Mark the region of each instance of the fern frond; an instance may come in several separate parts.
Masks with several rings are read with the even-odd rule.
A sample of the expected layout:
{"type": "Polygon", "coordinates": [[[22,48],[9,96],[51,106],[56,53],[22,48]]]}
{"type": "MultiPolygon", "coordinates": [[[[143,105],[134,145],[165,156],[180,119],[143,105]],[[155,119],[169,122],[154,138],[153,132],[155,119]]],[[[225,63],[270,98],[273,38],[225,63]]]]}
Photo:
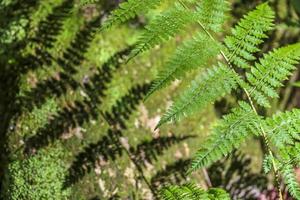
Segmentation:
{"type": "Polygon", "coordinates": [[[197,6],[195,15],[196,15],[197,20],[208,30],[210,30],[217,33],[222,31],[222,27],[226,19],[226,13],[229,9],[229,3],[225,0],[212,0],[208,1],[200,1],[197,6]]]}
{"type": "Polygon", "coordinates": [[[267,107],[269,106],[269,102],[267,101],[268,97],[273,98],[277,98],[279,97],[276,90],[278,87],[283,86],[281,82],[287,79],[289,75],[291,75],[292,71],[296,69],[295,65],[300,61],[300,43],[296,43],[298,44],[291,45],[277,49],[265,55],[264,54],[264,58],[260,59],[260,62],[255,64],[255,67],[250,68],[252,72],[246,73],[247,79],[251,86],[248,86],[248,90],[251,96],[261,105],[267,107]],[[265,99],[262,101],[261,99],[265,99]]]}
{"type": "Polygon", "coordinates": [[[212,40],[207,36],[200,32],[199,31],[194,38],[186,42],[180,47],[176,51],[175,53],[166,64],[164,68],[158,75],[157,79],[153,83],[149,92],[147,96],[148,97],[153,93],[158,90],[166,86],[171,82],[175,80],[185,76],[186,72],[187,72],[193,69],[199,68],[203,68],[207,66],[211,60],[215,58],[222,46],[216,42],[212,40]]]}
{"type": "Polygon", "coordinates": [[[173,104],[169,110],[164,114],[157,126],[158,127],[167,122],[172,121],[179,121],[183,117],[190,114],[194,113],[196,111],[200,111],[204,108],[210,103],[214,102],[218,99],[223,97],[227,94],[231,92],[231,90],[237,87],[236,80],[236,75],[233,71],[223,64],[219,63],[218,67],[213,67],[212,69],[208,69],[206,73],[204,74],[201,73],[191,84],[190,88],[185,91],[173,104]]]}
{"type": "Polygon", "coordinates": [[[111,27],[111,26],[120,24],[128,20],[133,18],[139,14],[148,12],[148,10],[152,9],[159,5],[163,0],[129,0],[120,4],[118,8],[113,11],[112,12],[108,18],[104,23],[102,26],[101,30],[103,30],[111,27]]]}
{"type": "Polygon", "coordinates": [[[224,190],[220,189],[212,188],[207,191],[205,191],[202,189],[197,187],[194,183],[188,183],[181,186],[170,186],[163,188],[160,192],[160,194],[163,200],[230,200],[229,196],[224,190]]]}
{"type": "Polygon", "coordinates": [[[181,4],[175,3],[175,5],[171,8],[159,15],[155,17],[153,21],[148,25],[146,27],[143,33],[138,40],[136,45],[132,52],[131,51],[130,59],[134,57],[140,53],[150,49],[156,45],[160,44],[168,40],[173,37],[177,34],[189,23],[193,21],[193,13],[189,10],[183,7],[181,4]]]}
{"type": "Polygon", "coordinates": [[[276,114],[271,118],[266,119],[263,124],[268,137],[269,136],[270,140],[279,150],[280,159],[277,160],[280,164],[279,170],[282,175],[285,182],[289,191],[294,198],[300,199],[300,188],[295,176],[293,164],[299,165],[300,156],[300,143],[299,145],[300,137],[300,109],[294,109],[294,110],[283,113],[276,114]]]}
{"type": "Polygon", "coordinates": [[[233,149],[238,147],[246,138],[252,134],[258,134],[258,124],[260,123],[261,119],[252,109],[250,105],[244,102],[240,102],[238,108],[233,109],[232,113],[225,116],[220,122],[213,130],[212,135],[208,139],[201,147],[196,154],[194,159],[192,163],[190,171],[193,171],[202,167],[209,166],[212,162],[216,161],[224,156],[228,155],[233,149]]]}
{"type": "Polygon", "coordinates": [[[190,183],[180,186],[176,186],[174,185],[163,188],[160,192],[161,196],[163,200],[194,200],[205,199],[209,199],[207,194],[203,189],[199,188],[194,184],[190,183]]]}
{"type": "Polygon", "coordinates": [[[264,123],[265,129],[267,134],[270,138],[270,140],[276,147],[280,148],[284,147],[289,144],[293,145],[294,141],[298,140],[299,142],[300,138],[300,134],[299,136],[300,128],[300,109],[295,109],[293,110],[288,112],[276,114],[271,118],[267,118],[264,123]]]}
{"type": "Polygon", "coordinates": [[[255,60],[255,56],[252,54],[259,51],[258,45],[262,43],[264,38],[267,38],[266,32],[273,29],[273,22],[275,14],[266,2],[256,7],[254,11],[249,12],[235,27],[232,31],[232,35],[225,38],[225,43],[228,49],[228,56],[230,61],[238,67],[243,68],[250,68],[249,61],[255,60]]]}
{"type": "Polygon", "coordinates": [[[300,187],[298,182],[297,181],[293,166],[291,164],[287,163],[285,163],[280,169],[280,171],[283,177],[284,181],[287,186],[288,190],[293,197],[298,200],[300,200],[300,187]]]}

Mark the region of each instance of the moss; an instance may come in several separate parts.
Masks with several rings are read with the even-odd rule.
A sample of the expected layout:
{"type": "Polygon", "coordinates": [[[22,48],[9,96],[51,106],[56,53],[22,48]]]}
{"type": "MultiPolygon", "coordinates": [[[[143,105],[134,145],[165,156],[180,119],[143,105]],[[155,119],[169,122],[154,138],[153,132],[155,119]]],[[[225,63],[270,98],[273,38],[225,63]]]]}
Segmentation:
{"type": "Polygon", "coordinates": [[[2,198],[9,200],[38,200],[43,199],[52,200],[63,200],[68,198],[70,191],[68,190],[63,190],[63,182],[65,170],[61,158],[62,154],[59,148],[57,149],[52,149],[48,151],[44,150],[41,151],[37,154],[27,159],[23,160],[18,160],[10,164],[5,175],[5,179],[3,187],[2,198]]]}

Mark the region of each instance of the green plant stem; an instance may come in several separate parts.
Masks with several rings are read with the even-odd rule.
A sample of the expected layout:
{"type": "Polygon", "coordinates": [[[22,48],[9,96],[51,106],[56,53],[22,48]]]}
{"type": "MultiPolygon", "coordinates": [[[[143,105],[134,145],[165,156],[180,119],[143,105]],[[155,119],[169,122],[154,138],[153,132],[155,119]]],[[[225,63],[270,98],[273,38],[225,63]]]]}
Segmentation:
{"type": "MultiPolygon", "coordinates": [[[[264,140],[267,148],[267,150],[272,159],[272,165],[275,175],[276,181],[278,186],[279,198],[281,200],[283,200],[283,197],[281,189],[279,179],[278,181],[279,174],[277,166],[274,159],[273,158],[273,154],[269,145],[269,144],[266,132],[265,131],[261,124],[259,124],[262,134],[264,140]]],[[[243,88],[242,88],[244,91],[247,97],[248,101],[249,101],[254,112],[258,115],[257,109],[255,107],[251,97],[247,89],[243,88]]],[[[207,31],[203,24],[199,21],[197,21],[197,22],[205,33],[214,41],[216,41],[214,37],[207,31]]],[[[222,56],[228,65],[228,66],[234,70],[233,66],[232,66],[230,61],[222,50],[220,50],[220,52],[222,56]]],[[[178,0],[181,5],[187,9],[189,8],[180,0],[178,0]]]]}

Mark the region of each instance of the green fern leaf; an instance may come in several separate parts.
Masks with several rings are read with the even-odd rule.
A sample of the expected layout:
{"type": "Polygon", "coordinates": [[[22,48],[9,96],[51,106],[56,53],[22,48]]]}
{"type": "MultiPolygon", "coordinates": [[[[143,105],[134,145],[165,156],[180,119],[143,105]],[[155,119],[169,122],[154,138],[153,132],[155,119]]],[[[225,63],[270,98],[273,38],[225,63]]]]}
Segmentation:
{"type": "Polygon", "coordinates": [[[222,31],[222,27],[226,19],[226,13],[229,9],[229,3],[225,0],[212,0],[208,1],[200,1],[197,6],[195,15],[196,15],[197,20],[207,29],[205,30],[210,30],[214,32],[220,32],[222,31]]]}
{"type": "Polygon", "coordinates": [[[250,83],[250,86],[246,86],[251,96],[261,105],[267,107],[269,106],[268,97],[274,98],[278,98],[278,95],[276,89],[281,86],[283,86],[281,82],[288,78],[289,75],[291,75],[292,71],[295,70],[295,64],[297,64],[300,59],[300,43],[296,43],[298,44],[291,45],[277,49],[272,52],[265,55],[263,59],[260,59],[260,63],[256,63],[255,67],[251,68],[251,72],[246,74],[248,82],[250,83]],[[265,101],[262,104],[261,98],[265,101]]]}
{"type": "Polygon", "coordinates": [[[225,20],[225,13],[228,9],[228,3],[224,0],[214,0],[212,1],[202,1],[198,5],[196,11],[191,10],[181,4],[175,3],[174,6],[155,18],[146,28],[146,29],[142,35],[139,39],[135,48],[131,54],[130,59],[134,57],[140,53],[150,49],[156,45],[160,44],[172,38],[177,34],[184,29],[185,26],[193,22],[197,21],[206,26],[207,30],[211,30],[217,32],[219,32],[225,20]]]}
{"type": "Polygon", "coordinates": [[[226,115],[214,129],[212,135],[208,139],[201,147],[199,151],[197,152],[192,164],[190,171],[193,171],[202,167],[209,166],[212,162],[216,161],[224,156],[228,155],[233,149],[238,147],[246,138],[252,134],[259,134],[258,125],[261,121],[261,117],[259,116],[252,110],[250,105],[244,102],[240,102],[238,108],[234,109],[232,113],[228,115],[226,115]]]}
{"type": "Polygon", "coordinates": [[[280,171],[283,177],[284,181],[287,186],[288,190],[293,197],[298,200],[300,199],[300,187],[297,181],[293,166],[291,164],[285,163],[280,169],[280,171]]]}
{"type": "Polygon", "coordinates": [[[200,111],[204,108],[210,103],[214,102],[218,99],[223,97],[227,94],[231,92],[231,90],[237,87],[236,80],[236,75],[233,71],[223,64],[219,63],[218,67],[214,67],[210,69],[203,75],[202,73],[192,82],[191,87],[184,92],[182,96],[179,97],[161,119],[157,127],[158,127],[167,122],[172,121],[179,121],[183,117],[190,114],[194,113],[196,111],[200,111]]]}
{"type": "Polygon", "coordinates": [[[267,157],[266,155],[263,161],[263,168],[265,174],[266,172],[266,174],[270,172],[272,168],[272,161],[273,157],[271,155],[267,155],[267,157]]]}
{"type": "Polygon", "coordinates": [[[207,66],[211,60],[215,58],[222,46],[216,42],[212,40],[207,36],[199,32],[194,38],[186,42],[180,47],[176,51],[175,53],[166,64],[165,68],[159,73],[158,78],[154,82],[146,98],[156,91],[164,87],[176,79],[179,79],[185,75],[187,71],[199,68],[203,68],[207,66]]]}
{"type": "Polygon", "coordinates": [[[283,148],[287,145],[293,145],[295,141],[300,140],[300,134],[299,136],[300,128],[300,109],[295,109],[293,110],[288,112],[276,114],[271,118],[267,118],[264,123],[264,127],[268,136],[270,137],[270,141],[277,147],[279,148],[283,148]]]}
{"type": "Polygon", "coordinates": [[[163,0],[128,0],[128,1],[121,3],[118,8],[113,11],[112,12],[108,18],[104,23],[101,29],[102,30],[109,28],[114,25],[117,25],[122,23],[128,20],[133,18],[137,15],[142,13],[146,13],[149,10],[154,8],[159,5],[162,1],[163,0]]]}
{"type": "Polygon", "coordinates": [[[189,183],[181,186],[170,186],[163,188],[160,192],[161,196],[163,200],[195,200],[202,199],[204,200],[209,199],[208,196],[205,191],[199,188],[194,184],[189,183]]]}
{"type": "Polygon", "coordinates": [[[163,188],[160,192],[160,194],[163,200],[230,200],[230,198],[228,194],[223,190],[222,189],[212,188],[207,191],[205,191],[202,189],[197,187],[194,183],[188,183],[181,186],[170,186],[163,188]]]}
{"type": "Polygon", "coordinates": [[[138,40],[136,45],[131,54],[129,59],[131,59],[140,53],[150,49],[156,45],[160,44],[169,39],[173,37],[177,34],[189,23],[193,21],[193,15],[191,11],[183,7],[182,5],[176,3],[173,7],[169,9],[165,12],[155,17],[153,21],[145,28],[144,32],[138,40]]]}
{"type": "Polygon", "coordinates": [[[248,13],[238,24],[232,31],[232,35],[225,38],[225,43],[228,49],[228,56],[230,61],[238,67],[243,68],[250,68],[249,61],[252,61],[256,59],[252,54],[259,51],[258,45],[262,43],[264,38],[267,38],[266,32],[273,29],[274,11],[273,13],[272,9],[265,3],[258,6],[255,10],[248,13]]]}

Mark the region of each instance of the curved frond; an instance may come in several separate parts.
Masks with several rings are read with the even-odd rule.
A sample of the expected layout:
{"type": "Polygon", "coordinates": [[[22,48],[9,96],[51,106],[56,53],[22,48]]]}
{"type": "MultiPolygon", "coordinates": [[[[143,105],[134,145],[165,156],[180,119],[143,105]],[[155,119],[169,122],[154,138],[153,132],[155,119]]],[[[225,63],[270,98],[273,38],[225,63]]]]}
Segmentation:
{"type": "Polygon", "coordinates": [[[244,102],[240,102],[238,108],[233,109],[232,113],[225,116],[213,130],[212,135],[210,135],[208,139],[201,147],[196,154],[194,159],[192,162],[191,171],[207,166],[209,166],[212,162],[216,161],[224,156],[228,155],[233,149],[238,147],[246,138],[252,134],[258,134],[258,124],[260,123],[261,119],[252,109],[250,105],[244,102]]]}
{"type": "Polygon", "coordinates": [[[148,25],[146,27],[143,33],[140,37],[135,47],[131,52],[130,59],[134,57],[140,53],[150,49],[156,45],[160,44],[169,39],[173,37],[177,34],[189,23],[193,21],[193,15],[191,11],[185,8],[181,5],[175,2],[175,5],[171,8],[159,15],[155,17],[153,21],[148,25]]]}
{"type": "Polygon", "coordinates": [[[218,32],[222,31],[222,27],[226,19],[226,13],[229,9],[229,3],[225,0],[211,0],[209,1],[200,1],[197,6],[196,11],[196,16],[198,21],[208,30],[210,30],[214,32],[218,32]]]}
{"type": "Polygon", "coordinates": [[[197,111],[200,111],[204,108],[209,104],[214,102],[220,98],[231,92],[231,90],[237,87],[236,80],[237,76],[233,71],[223,64],[219,63],[218,67],[213,67],[212,69],[208,69],[206,73],[204,74],[201,73],[192,83],[190,87],[177,99],[175,101],[171,107],[164,115],[157,126],[158,127],[167,122],[172,121],[179,121],[183,117],[191,114],[197,111]]]}
{"type": "Polygon", "coordinates": [[[269,107],[268,97],[273,98],[277,98],[279,97],[276,90],[278,87],[283,86],[281,82],[287,79],[289,75],[291,75],[292,71],[296,69],[295,65],[300,61],[300,43],[296,43],[298,44],[291,45],[277,49],[265,55],[264,54],[264,58],[260,59],[260,62],[254,65],[256,66],[251,68],[251,72],[246,73],[247,79],[249,83],[248,90],[251,96],[262,106],[269,107]]]}
{"type": "Polygon", "coordinates": [[[166,64],[163,70],[159,72],[158,77],[154,81],[148,94],[147,97],[156,91],[166,86],[176,79],[179,79],[185,75],[188,71],[199,68],[203,68],[207,66],[211,60],[215,59],[218,53],[222,46],[216,42],[212,40],[207,36],[200,32],[194,37],[194,38],[186,42],[180,47],[176,51],[175,53],[166,64]]]}
{"type": "Polygon", "coordinates": [[[142,13],[146,13],[149,10],[154,8],[159,5],[162,1],[163,0],[129,0],[120,4],[118,8],[113,11],[112,12],[108,18],[104,23],[101,29],[105,29],[109,28],[114,25],[117,25],[135,17],[137,15],[142,13]]]}
{"type": "Polygon", "coordinates": [[[255,10],[248,13],[235,27],[232,31],[232,35],[225,38],[225,43],[228,49],[228,56],[230,61],[238,67],[243,68],[250,68],[249,61],[255,60],[255,56],[252,54],[259,51],[258,45],[262,43],[264,38],[267,38],[266,32],[273,29],[274,13],[267,3],[265,3],[258,6],[255,10]]]}

